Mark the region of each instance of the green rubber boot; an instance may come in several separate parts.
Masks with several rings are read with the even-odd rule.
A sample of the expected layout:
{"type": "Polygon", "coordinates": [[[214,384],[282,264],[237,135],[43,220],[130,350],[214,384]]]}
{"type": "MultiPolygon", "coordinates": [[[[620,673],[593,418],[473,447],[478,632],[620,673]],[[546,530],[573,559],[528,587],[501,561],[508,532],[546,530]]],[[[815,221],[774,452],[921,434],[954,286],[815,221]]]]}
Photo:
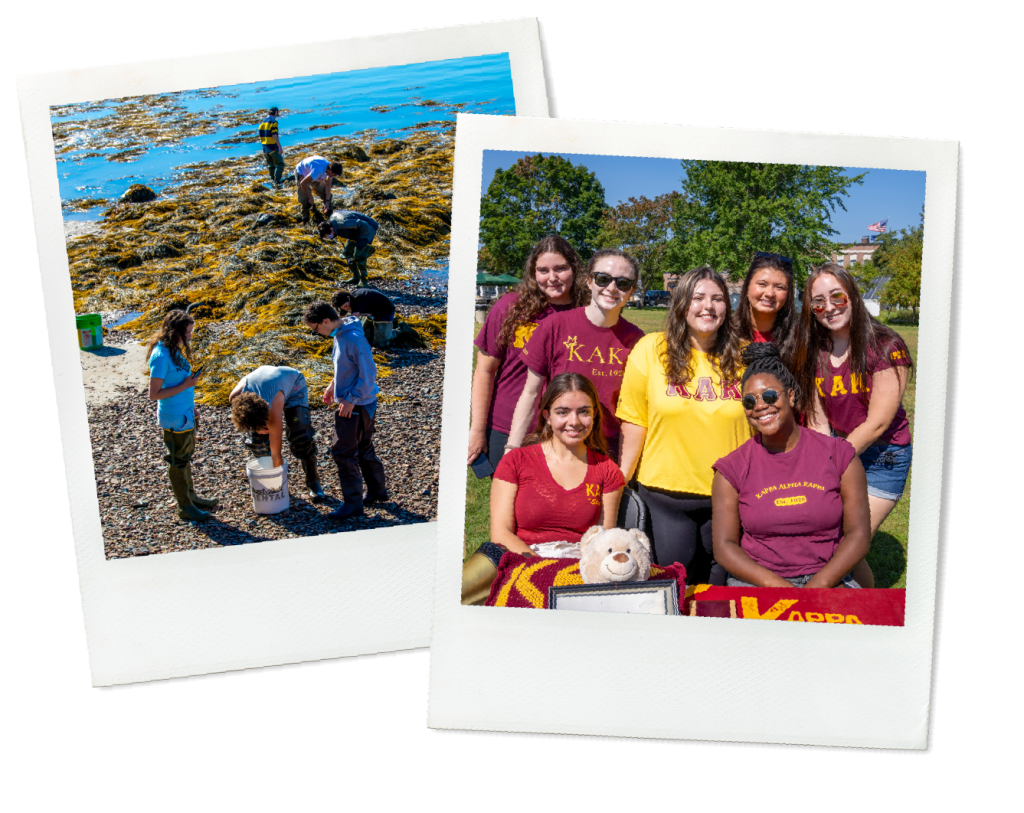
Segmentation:
{"type": "Polygon", "coordinates": [[[210,513],[202,510],[194,505],[188,493],[189,483],[184,470],[174,467],[170,467],[168,472],[171,483],[172,491],[178,503],[178,517],[184,520],[201,522],[210,518],[210,513]]]}

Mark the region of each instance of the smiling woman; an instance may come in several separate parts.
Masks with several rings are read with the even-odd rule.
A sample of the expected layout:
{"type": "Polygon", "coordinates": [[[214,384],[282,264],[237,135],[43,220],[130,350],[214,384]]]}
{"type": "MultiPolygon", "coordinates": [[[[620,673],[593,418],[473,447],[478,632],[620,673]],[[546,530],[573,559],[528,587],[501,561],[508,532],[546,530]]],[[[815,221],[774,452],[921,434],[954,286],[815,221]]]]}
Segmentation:
{"type": "Polygon", "coordinates": [[[729,572],[728,586],[788,587],[792,585],[812,588],[859,587],[851,571],[868,552],[869,522],[865,474],[852,445],[843,439],[826,436],[798,426],[794,409],[800,398],[800,385],[780,361],[779,352],[773,344],[753,344],[744,349],[743,359],[748,363],[742,382],[742,405],[751,426],[758,434],[735,451],[716,462],[713,484],[713,539],[715,559],[729,572]]]}
{"type": "Polygon", "coordinates": [[[635,346],[627,361],[617,413],[622,422],[623,447],[620,467],[628,483],[635,470],[640,492],[648,507],[651,520],[651,536],[656,564],[665,566],[678,561],[688,568],[690,583],[705,581],[721,585],[725,579],[725,570],[713,567],[711,525],[712,464],[738,447],[751,436],[740,401],[739,380],[742,370],[737,339],[732,329],[727,285],[713,269],[704,267],[687,271],[673,293],[665,333],[650,333],[635,346]]]}

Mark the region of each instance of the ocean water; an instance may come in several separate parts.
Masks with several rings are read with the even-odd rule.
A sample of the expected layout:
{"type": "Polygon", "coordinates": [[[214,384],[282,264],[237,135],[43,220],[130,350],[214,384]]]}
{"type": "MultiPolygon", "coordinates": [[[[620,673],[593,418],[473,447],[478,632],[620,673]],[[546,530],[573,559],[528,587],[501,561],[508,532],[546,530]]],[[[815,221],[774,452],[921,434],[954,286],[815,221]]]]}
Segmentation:
{"type": "MultiPolygon", "coordinates": [[[[313,151],[301,148],[318,139],[374,130],[376,138],[401,137],[400,129],[428,121],[453,121],[457,111],[445,107],[415,106],[426,99],[447,105],[466,104],[462,111],[514,116],[515,110],[511,70],[508,53],[491,55],[202,89],[163,94],[149,110],[154,116],[173,108],[237,118],[238,111],[254,111],[242,124],[228,120],[212,134],[186,136],[172,143],[148,145],[140,156],[127,163],[109,161],[107,156],[123,151],[126,145],[100,146],[86,127],[75,135],[75,150],[56,156],[62,202],[93,198],[115,199],[134,183],[143,183],[157,191],[175,182],[177,173],[184,168],[245,155],[262,156],[256,130],[271,105],[281,108],[279,131],[288,173],[298,158],[313,151]],[[239,144],[216,143],[239,136],[245,140],[239,144]],[[330,129],[309,129],[332,124],[330,129]]],[[[128,100],[117,99],[51,109],[53,123],[97,120],[117,112],[128,100]]],[[[80,212],[65,212],[65,220],[97,220],[103,207],[80,212]]],[[[261,177],[265,173],[262,157],[256,167],[261,177]]]]}

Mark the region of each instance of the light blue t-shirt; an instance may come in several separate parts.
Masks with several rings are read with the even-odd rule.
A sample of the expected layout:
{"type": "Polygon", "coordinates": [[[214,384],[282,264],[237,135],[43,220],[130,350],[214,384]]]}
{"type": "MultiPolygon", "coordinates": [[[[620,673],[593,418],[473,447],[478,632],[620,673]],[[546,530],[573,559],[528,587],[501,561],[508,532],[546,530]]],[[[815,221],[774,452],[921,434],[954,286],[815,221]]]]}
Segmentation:
{"type": "MultiPolygon", "coordinates": [[[[158,423],[162,428],[174,431],[185,431],[194,428],[194,387],[189,387],[177,394],[157,401],[157,411],[158,423]]],[[[170,388],[178,385],[191,375],[190,363],[180,353],[178,365],[173,361],[170,350],[162,343],[158,342],[148,360],[151,377],[163,379],[163,388],[170,388]]]]}
{"type": "Polygon", "coordinates": [[[308,407],[308,391],[305,379],[298,369],[282,366],[278,367],[264,365],[245,376],[242,391],[256,394],[270,405],[279,390],[285,394],[284,408],[299,406],[308,407]]]}

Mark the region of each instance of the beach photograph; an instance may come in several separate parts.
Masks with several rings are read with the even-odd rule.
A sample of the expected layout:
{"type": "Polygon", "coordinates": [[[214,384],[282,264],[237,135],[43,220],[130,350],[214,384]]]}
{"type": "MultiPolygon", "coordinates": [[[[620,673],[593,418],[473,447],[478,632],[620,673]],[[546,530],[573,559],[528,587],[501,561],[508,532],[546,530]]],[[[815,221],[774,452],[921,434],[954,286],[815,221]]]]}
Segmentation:
{"type": "Polygon", "coordinates": [[[50,112],[104,546],[108,560],[436,520],[455,116],[459,111],[515,115],[509,54],[498,54],[53,106],[50,112]],[[239,418],[238,402],[265,403],[264,412],[239,418]],[[315,323],[303,320],[318,301],[315,323]]]}

